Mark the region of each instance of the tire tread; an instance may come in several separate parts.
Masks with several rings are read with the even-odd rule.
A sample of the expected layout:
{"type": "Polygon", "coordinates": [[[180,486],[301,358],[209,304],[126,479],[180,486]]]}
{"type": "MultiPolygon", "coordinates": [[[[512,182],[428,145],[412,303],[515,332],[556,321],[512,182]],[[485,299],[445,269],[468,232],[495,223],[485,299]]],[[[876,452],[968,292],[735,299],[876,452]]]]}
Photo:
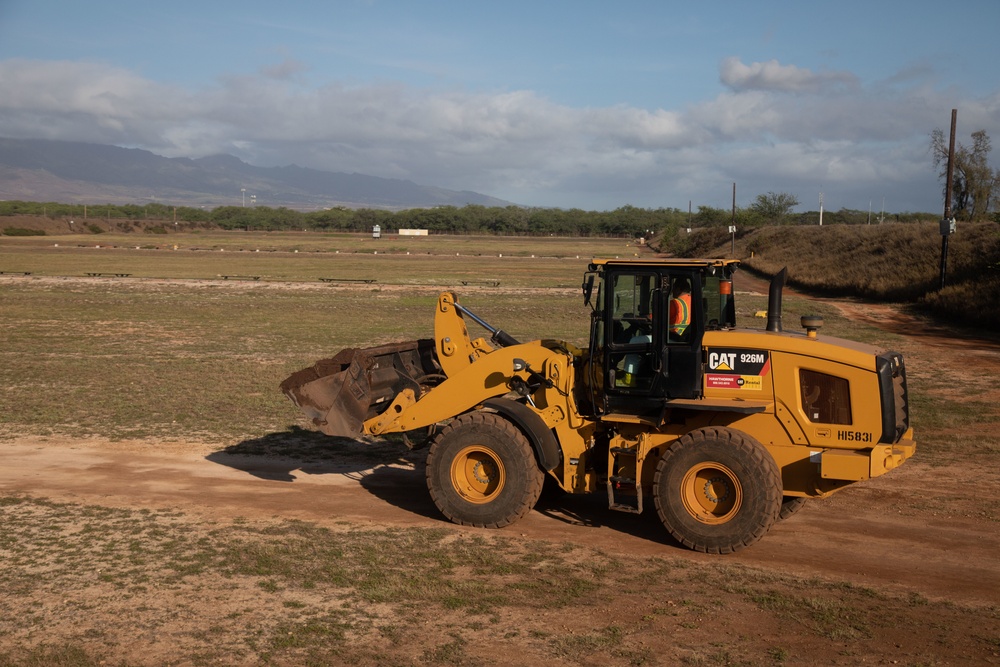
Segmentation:
{"type": "Polygon", "coordinates": [[[475,411],[459,416],[442,429],[435,438],[428,453],[426,475],[430,494],[438,509],[451,521],[459,525],[483,528],[501,528],[511,524],[524,517],[534,506],[542,492],[544,475],[537,463],[534,452],[526,436],[512,423],[495,412],[475,411]],[[517,465],[507,474],[518,474],[525,479],[525,490],[513,509],[492,520],[471,520],[462,515],[460,508],[453,507],[448,496],[446,489],[439,486],[435,473],[441,464],[443,443],[461,430],[477,428],[496,429],[501,436],[515,445],[517,465]]]}
{"type": "Polygon", "coordinates": [[[674,539],[689,548],[703,553],[722,554],[734,553],[753,544],[762,538],[778,519],[782,500],[780,470],[768,451],[752,437],[740,431],[725,427],[707,427],[691,431],[675,441],[666,451],[658,463],[654,477],[654,502],[661,520],[674,539]],[[742,535],[733,535],[728,541],[723,534],[716,538],[697,541],[681,526],[676,525],[660,489],[675,462],[693,448],[703,447],[714,442],[730,447],[747,461],[751,479],[759,479],[765,495],[763,503],[767,510],[752,518],[755,522],[742,535]]]}

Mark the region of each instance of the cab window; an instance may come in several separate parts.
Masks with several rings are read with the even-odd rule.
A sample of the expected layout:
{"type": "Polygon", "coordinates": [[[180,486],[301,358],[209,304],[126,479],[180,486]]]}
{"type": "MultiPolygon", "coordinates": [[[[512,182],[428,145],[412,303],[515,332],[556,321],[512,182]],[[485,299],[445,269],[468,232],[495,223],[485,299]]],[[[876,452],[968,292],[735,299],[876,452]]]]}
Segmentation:
{"type": "Polygon", "coordinates": [[[667,310],[668,314],[667,329],[668,343],[685,343],[689,341],[694,330],[691,278],[683,276],[674,276],[669,279],[666,291],[669,296],[667,310]]]}
{"type": "Polygon", "coordinates": [[[655,356],[653,350],[654,333],[653,329],[655,300],[658,293],[656,274],[624,274],[612,276],[609,282],[607,296],[611,299],[609,368],[612,372],[614,388],[648,390],[652,384],[655,367],[655,356]]]}
{"type": "Polygon", "coordinates": [[[812,423],[837,424],[851,424],[852,420],[849,383],[846,379],[814,371],[802,369],[800,373],[801,397],[802,407],[808,418],[812,423]]]}

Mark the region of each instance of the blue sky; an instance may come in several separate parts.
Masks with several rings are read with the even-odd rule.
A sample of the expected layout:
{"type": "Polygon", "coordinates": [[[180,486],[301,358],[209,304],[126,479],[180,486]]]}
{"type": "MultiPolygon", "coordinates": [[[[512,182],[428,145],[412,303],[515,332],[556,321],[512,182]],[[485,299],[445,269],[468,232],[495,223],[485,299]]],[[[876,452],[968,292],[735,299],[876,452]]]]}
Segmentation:
{"type": "Polygon", "coordinates": [[[888,211],[942,211],[941,186],[928,149],[930,131],[949,128],[951,108],[959,109],[959,141],[982,128],[1000,143],[1000,3],[995,0],[806,3],[801,1],[713,2],[473,2],[360,0],[286,3],[218,0],[168,2],[0,0],[0,136],[87,141],[142,148],[171,157],[230,153],[256,166],[297,165],[335,171],[356,172],[490,195],[527,205],[612,209],[628,204],[644,207],[730,206],[734,181],[741,207],[763,192],[789,192],[800,199],[799,210],[815,210],[822,190],[826,210],[884,208],[888,211]]]}

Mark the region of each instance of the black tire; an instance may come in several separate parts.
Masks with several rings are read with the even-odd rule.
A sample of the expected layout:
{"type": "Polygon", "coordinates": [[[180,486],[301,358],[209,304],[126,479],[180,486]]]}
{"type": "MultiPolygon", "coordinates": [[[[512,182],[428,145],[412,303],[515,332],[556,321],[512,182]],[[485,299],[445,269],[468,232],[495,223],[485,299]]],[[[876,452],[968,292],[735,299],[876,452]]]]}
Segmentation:
{"type": "Polygon", "coordinates": [[[807,497],[800,497],[784,496],[779,513],[778,521],[782,521],[790,517],[799,511],[804,505],[807,500],[807,497]]]}
{"type": "Polygon", "coordinates": [[[431,496],[438,508],[449,520],[461,525],[496,528],[511,524],[529,512],[537,501],[542,490],[544,475],[538,464],[533,450],[525,435],[511,423],[496,413],[475,412],[461,415],[444,428],[431,445],[427,460],[426,477],[431,496]]]}
{"type": "Polygon", "coordinates": [[[730,428],[710,427],[693,431],[676,440],[667,450],[658,462],[654,480],[654,501],[661,520],[672,536],[686,547],[705,553],[726,554],[741,550],[762,538],[778,518],[782,500],[782,488],[779,468],[768,451],[750,436],[730,428]]]}

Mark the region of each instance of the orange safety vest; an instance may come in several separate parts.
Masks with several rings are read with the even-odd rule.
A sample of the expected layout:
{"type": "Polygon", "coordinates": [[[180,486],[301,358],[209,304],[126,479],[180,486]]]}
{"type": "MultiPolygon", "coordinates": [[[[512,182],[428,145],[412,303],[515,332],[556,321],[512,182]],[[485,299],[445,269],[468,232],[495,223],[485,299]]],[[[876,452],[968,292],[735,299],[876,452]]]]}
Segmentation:
{"type": "Polygon", "coordinates": [[[670,301],[670,332],[681,336],[690,324],[691,294],[682,294],[670,301]]]}

